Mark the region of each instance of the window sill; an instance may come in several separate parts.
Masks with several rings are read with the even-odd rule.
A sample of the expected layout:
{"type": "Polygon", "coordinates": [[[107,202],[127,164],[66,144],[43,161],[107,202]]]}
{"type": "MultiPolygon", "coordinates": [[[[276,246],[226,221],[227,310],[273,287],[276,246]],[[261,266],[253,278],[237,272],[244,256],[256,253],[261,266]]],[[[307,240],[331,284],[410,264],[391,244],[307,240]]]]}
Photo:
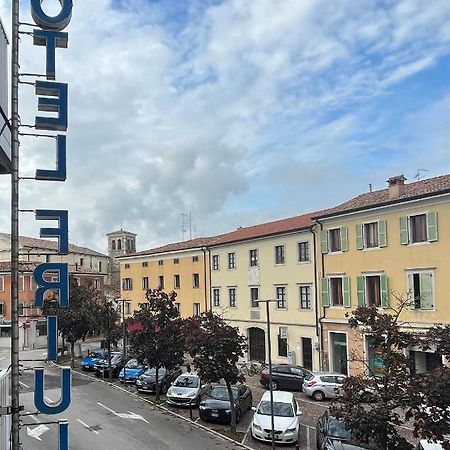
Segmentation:
{"type": "Polygon", "coordinates": [[[313,309],[311,307],[307,308],[302,308],[300,307],[296,309],[299,311],[312,311],[313,309]]]}
{"type": "Polygon", "coordinates": [[[410,242],[407,244],[405,245],[410,246],[420,246],[429,245],[433,243],[438,241],[429,242],[431,241],[422,241],[420,242],[410,242]]]}
{"type": "Polygon", "coordinates": [[[361,250],[365,252],[376,251],[386,247],[375,246],[377,247],[365,247],[362,249],[361,250]]]}
{"type": "Polygon", "coordinates": [[[286,265],[285,261],[284,263],[276,263],[275,262],[274,267],[286,266],[286,265]]]}
{"type": "Polygon", "coordinates": [[[341,250],[333,251],[329,250],[327,254],[326,252],[325,254],[332,255],[339,255],[345,253],[345,252],[341,250]]]}
{"type": "Polygon", "coordinates": [[[303,265],[304,264],[309,264],[311,263],[310,259],[309,261],[297,261],[297,264],[303,265]]]}
{"type": "Polygon", "coordinates": [[[276,307],[276,310],[283,311],[289,310],[288,309],[288,307],[276,307]]]}

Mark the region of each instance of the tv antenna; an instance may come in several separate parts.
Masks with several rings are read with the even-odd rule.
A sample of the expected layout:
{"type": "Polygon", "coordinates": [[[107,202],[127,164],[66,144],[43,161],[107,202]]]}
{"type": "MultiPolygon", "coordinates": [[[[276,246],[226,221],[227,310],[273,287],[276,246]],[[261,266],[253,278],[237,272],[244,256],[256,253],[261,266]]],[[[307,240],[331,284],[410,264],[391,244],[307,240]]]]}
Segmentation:
{"type": "Polygon", "coordinates": [[[422,177],[421,171],[422,172],[429,172],[429,170],[427,169],[418,169],[416,174],[414,178],[415,179],[417,179],[417,181],[420,181],[422,177]]]}

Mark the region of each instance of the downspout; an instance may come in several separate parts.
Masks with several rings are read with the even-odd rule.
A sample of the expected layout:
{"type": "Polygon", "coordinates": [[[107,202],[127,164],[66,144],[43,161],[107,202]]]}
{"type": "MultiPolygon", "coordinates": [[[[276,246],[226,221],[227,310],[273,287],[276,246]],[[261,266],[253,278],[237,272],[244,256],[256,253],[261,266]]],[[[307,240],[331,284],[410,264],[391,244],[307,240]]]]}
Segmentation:
{"type": "Polygon", "coordinates": [[[205,312],[208,311],[208,303],[207,286],[207,282],[206,278],[207,274],[206,263],[206,251],[209,250],[207,247],[202,247],[201,249],[203,253],[203,259],[204,279],[204,302],[205,312]]]}
{"type": "MultiPolygon", "coordinates": [[[[326,308],[322,306],[322,316],[318,317],[317,324],[318,331],[320,335],[319,342],[319,361],[321,370],[324,370],[323,351],[324,343],[323,334],[322,321],[325,317],[326,308]]],[[[321,250],[321,270],[322,278],[325,273],[324,258],[324,254],[321,250]]],[[[314,220],[319,224],[320,228],[320,234],[322,234],[323,228],[323,224],[317,219],[314,220]]],[[[316,286],[316,293],[317,291],[317,285],[319,280],[317,278],[317,264],[315,264],[316,286]]],[[[316,314],[318,314],[319,304],[318,298],[316,295],[316,314]]],[[[316,246],[316,236],[314,242],[314,246],[316,246]]]]}

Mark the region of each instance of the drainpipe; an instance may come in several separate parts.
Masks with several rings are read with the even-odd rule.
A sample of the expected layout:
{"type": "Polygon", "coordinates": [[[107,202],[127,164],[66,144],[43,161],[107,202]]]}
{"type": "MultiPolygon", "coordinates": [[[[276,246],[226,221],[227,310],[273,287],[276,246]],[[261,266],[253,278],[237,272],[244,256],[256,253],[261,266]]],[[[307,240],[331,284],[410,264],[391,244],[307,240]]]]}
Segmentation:
{"type": "MultiPolygon", "coordinates": [[[[322,316],[318,318],[317,323],[318,332],[320,333],[319,346],[319,362],[322,370],[324,369],[323,362],[324,364],[323,357],[323,346],[324,348],[323,336],[322,319],[325,318],[325,314],[326,308],[322,306],[322,316]]],[[[323,278],[325,272],[324,259],[324,254],[320,250],[321,256],[321,273],[323,278]]],[[[324,231],[323,230],[323,225],[317,218],[316,221],[320,227],[320,232],[324,231]]],[[[319,304],[318,298],[316,295],[316,314],[318,314],[319,304]]],[[[315,269],[316,281],[317,283],[317,264],[315,264],[315,269]]],[[[316,246],[316,236],[314,239],[314,246],[316,246]]],[[[317,284],[316,282],[316,293],[317,291],[317,284]]]]}
{"type": "Polygon", "coordinates": [[[203,259],[204,279],[204,300],[205,312],[208,311],[208,301],[207,286],[207,282],[206,275],[207,277],[206,258],[206,252],[208,252],[209,258],[209,275],[211,275],[210,258],[210,251],[208,247],[202,247],[201,249],[203,253],[203,259]]]}

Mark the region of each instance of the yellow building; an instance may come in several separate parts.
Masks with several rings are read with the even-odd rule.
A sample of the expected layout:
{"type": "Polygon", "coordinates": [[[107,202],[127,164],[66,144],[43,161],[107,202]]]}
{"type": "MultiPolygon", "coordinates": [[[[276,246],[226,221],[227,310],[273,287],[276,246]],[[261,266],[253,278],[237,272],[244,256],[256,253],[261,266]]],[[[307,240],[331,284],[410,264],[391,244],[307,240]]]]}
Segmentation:
{"type": "MultiPolygon", "coordinates": [[[[317,254],[317,280],[320,288],[321,304],[320,316],[321,340],[324,367],[338,372],[354,374],[360,372],[365,365],[351,360],[364,360],[370,368],[377,372],[377,350],[370,345],[370,337],[361,334],[349,329],[346,315],[360,305],[375,305],[382,310],[397,306],[399,298],[410,298],[410,303],[401,316],[405,329],[420,332],[437,323],[450,323],[450,312],[448,294],[450,290],[450,278],[448,274],[448,256],[450,252],[450,175],[438,177],[406,184],[403,175],[388,179],[388,188],[360,195],[315,217],[317,238],[319,242],[317,254]]],[[[442,363],[441,358],[431,352],[422,352],[412,346],[409,351],[413,357],[417,372],[426,371],[442,363]]]]}
{"type": "Polygon", "coordinates": [[[209,255],[206,246],[211,242],[211,238],[199,238],[191,240],[167,245],[118,257],[120,264],[121,292],[121,298],[128,301],[125,305],[126,315],[128,316],[138,309],[139,304],[145,302],[146,289],[162,287],[165,292],[175,291],[177,295],[177,304],[182,318],[200,314],[208,309],[209,299],[209,255]]]}
{"type": "Polygon", "coordinates": [[[318,334],[316,315],[316,296],[314,280],[314,235],[311,230],[313,223],[309,215],[305,215],[244,228],[217,237],[216,241],[209,246],[211,257],[211,292],[212,310],[224,317],[247,337],[249,346],[248,360],[267,361],[267,327],[266,304],[257,304],[257,300],[276,300],[270,304],[272,361],[280,363],[294,362],[312,370],[319,370],[318,334]]]}

